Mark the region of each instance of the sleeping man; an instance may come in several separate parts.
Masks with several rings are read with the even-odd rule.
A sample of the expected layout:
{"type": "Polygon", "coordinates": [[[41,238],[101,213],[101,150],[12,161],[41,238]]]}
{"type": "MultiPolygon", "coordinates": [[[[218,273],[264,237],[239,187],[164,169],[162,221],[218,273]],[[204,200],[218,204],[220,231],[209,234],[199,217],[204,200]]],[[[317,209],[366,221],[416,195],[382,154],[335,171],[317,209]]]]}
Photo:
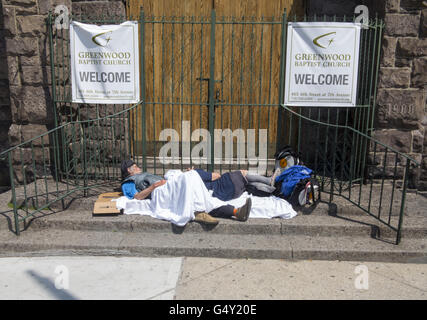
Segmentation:
{"type": "Polygon", "coordinates": [[[247,221],[251,207],[251,198],[248,198],[243,206],[239,208],[229,205],[217,198],[211,196],[197,171],[191,170],[181,173],[176,170],[172,170],[166,174],[167,180],[160,176],[144,172],[131,160],[124,160],[121,165],[122,176],[123,180],[121,186],[123,194],[129,199],[143,200],[144,199],[150,199],[149,204],[145,203],[143,209],[151,212],[157,218],[168,220],[178,225],[185,225],[189,220],[194,220],[210,224],[217,224],[218,220],[214,219],[211,215],[227,217],[241,221],[247,221]]]}

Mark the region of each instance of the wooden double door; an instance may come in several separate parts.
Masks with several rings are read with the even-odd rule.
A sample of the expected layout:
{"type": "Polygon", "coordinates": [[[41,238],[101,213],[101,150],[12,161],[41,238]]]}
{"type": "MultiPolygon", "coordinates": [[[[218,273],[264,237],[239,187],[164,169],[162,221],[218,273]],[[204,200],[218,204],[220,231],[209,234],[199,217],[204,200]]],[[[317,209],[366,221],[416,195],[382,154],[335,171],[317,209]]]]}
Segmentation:
{"type": "MultiPolygon", "coordinates": [[[[199,142],[192,137],[208,132],[212,142],[215,129],[223,130],[225,140],[226,132],[233,134],[233,157],[237,157],[240,146],[245,149],[252,137],[257,147],[267,148],[267,158],[272,158],[280,135],[278,133],[279,92],[284,10],[290,15],[304,15],[303,1],[285,0],[256,0],[240,1],[218,0],[129,0],[127,10],[128,18],[142,20],[141,51],[144,71],[143,96],[145,104],[143,112],[137,111],[133,120],[135,147],[137,152],[146,156],[156,157],[165,141],[165,132],[176,134],[180,142],[187,139],[192,147],[199,142]]],[[[179,145],[181,161],[187,155],[179,145]]],[[[225,151],[214,152],[224,159],[225,151]]],[[[213,152],[213,142],[209,147],[213,152]]],[[[169,141],[177,138],[169,137],[169,141]]],[[[244,156],[249,158],[247,151],[244,156]]],[[[215,163],[222,160],[214,159],[215,163]]]]}

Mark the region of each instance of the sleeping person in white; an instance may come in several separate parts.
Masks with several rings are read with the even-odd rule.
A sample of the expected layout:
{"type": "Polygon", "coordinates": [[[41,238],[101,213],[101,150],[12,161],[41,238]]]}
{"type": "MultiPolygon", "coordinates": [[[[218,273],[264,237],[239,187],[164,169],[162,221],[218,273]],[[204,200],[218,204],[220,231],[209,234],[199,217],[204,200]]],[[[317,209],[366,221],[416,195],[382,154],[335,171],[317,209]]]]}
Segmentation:
{"type": "MultiPolygon", "coordinates": [[[[238,198],[227,201],[223,201],[219,199],[212,197],[212,191],[208,191],[199,174],[194,170],[183,172],[180,170],[169,170],[164,177],[157,176],[158,181],[166,179],[166,183],[156,187],[150,192],[151,200],[147,199],[142,200],[130,199],[126,196],[119,198],[116,203],[118,209],[123,209],[124,214],[131,214],[148,215],[154,218],[163,219],[178,225],[182,226],[193,219],[197,221],[198,214],[195,218],[195,213],[204,211],[209,218],[207,212],[211,213],[215,210],[228,207],[243,209],[247,203],[251,205],[246,207],[250,218],[272,218],[291,219],[298,214],[286,200],[274,196],[266,197],[260,197],[249,195],[246,191],[238,198]]],[[[134,167],[136,169],[136,173],[140,171],[134,167]]]]}
{"type": "Polygon", "coordinates": [[[134,199],[139,200],[150,199],[150,201],[145,201],[145,205],[149,202],[149,208],[157,218],[168,220],[178,225],[185,225],[188,221],[193,220],[216,225],[219,221],[211,217],[208,213],[212,213],[224,217],[228,217],[241,221],[247,221],[251,207],[251,198],[248,198],[244,204],[238,208],[228,204],[214,197],[209,193],[199,175],[194,171],[188,171],[183,173],[178,170],[172,170],[167,173],[167,181],[162,177],[148,173],[144,173],[132,160],[123,160],[121,167],[123,180],[121,186],[123,194],[129,199],[134,199]]]}

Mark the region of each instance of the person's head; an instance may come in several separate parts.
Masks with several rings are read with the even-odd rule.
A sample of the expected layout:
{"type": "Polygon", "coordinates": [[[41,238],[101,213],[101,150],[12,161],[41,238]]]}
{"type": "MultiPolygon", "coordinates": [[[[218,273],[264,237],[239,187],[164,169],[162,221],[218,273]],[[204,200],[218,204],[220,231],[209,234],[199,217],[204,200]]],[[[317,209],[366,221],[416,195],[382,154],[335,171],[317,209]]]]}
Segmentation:
{"type": "Polygon", "coordinates": [[[138,167],[136,163],[134,161],[130,160],[124,160],[121,165],[122,177],[123,179],[129,176],[141,173],[142,171],[142,169],[138,167]]]}

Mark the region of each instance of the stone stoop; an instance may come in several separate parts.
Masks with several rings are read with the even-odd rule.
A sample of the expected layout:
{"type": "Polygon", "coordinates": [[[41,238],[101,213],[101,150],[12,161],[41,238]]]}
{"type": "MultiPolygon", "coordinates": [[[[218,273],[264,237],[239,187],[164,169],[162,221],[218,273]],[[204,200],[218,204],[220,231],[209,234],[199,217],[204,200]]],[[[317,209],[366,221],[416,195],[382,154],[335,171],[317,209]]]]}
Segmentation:
{"type": "Polygon", "coordinates": [[[250,219],[245,223],[227,219],[221,219],[218,225],[214,227],[192,222],[181,228],[168,222],[141,215],[114,215],[96,216],[92,214],[94,199],[87,198],[77,201],[67,210],[37,217],[28,223],[19,237],[9,230],[12,224],[0,223],[0,256],[69,255],[154,256],[183,256],[237,258],[344,260],[427,263],[427,219],[424,215],[406,216],[400,245],[394,245],[395,233],[382,225],[375,219],[350,207],[320,203],[313,212],[300,211],[298,215],[291,220],[277,219],[250,219]]]}

